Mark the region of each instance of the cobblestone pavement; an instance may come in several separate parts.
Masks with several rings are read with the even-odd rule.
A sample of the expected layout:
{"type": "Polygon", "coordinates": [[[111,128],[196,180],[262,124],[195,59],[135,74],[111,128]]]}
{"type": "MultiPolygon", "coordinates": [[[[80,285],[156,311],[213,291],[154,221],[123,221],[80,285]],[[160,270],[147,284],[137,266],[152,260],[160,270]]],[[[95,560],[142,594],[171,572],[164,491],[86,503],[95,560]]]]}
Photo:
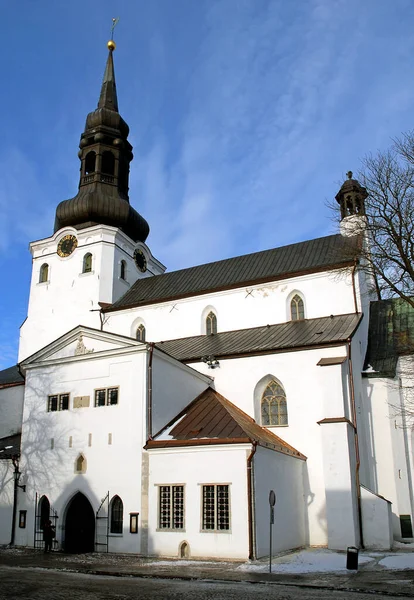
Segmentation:
{"type": "MultiPolygon", "coordinates": [[[[248,582],[183,581],[177,580],[162,580],[155,578],[117,578],[39,569],[0,566],[0,600],[69,600],[155,600],[159,599],[202,600],[263,600],[267,599],[282,600],[370,600],[378,596],[366,592],[358,592],[304,588],[266,583],[253,584],[248,582]]],[[[401,597],[391,594],[386,597],[390,599],[401,597]]]]}
{"type": "Polygon", "coordinates": [[[60,553],[45,554],[31,549],[0,549],[0,568],[19,568],[21,573],[35,569],[42,573],[52,571],[80,573],[88,575],[109,575],[124,579],[132,578],[136,580],[148,578],[168,579],[163,585],[171,585],[174,580],[198,580],[234,583],[238,582],[249,583],[273,583],[280,587],[299,586],[302,590],[316,588],[320,591],[325,590],[363,592],[371,594],[370,598],[384,596],[397,596],[414,597],[414,570],[396,571],[387,570],[371,563],[368,568],[361,568],[359,572],[332,573],[282,574],[275,571],[271,573],[244,571],[240,569],[240,563],[234,562],[151,560],[135,555],[103,554],[94,553],[81,555],[71,555],[60,553]]]}

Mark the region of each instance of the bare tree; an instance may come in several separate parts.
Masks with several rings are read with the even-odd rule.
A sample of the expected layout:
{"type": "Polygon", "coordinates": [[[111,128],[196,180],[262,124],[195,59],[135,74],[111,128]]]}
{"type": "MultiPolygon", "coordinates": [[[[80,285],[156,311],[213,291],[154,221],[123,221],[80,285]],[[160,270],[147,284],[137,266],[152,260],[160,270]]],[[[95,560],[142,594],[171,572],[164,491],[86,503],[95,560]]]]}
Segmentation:
{"type": "Polygon", "coordinates": [[[380,297],[386,298],[399,296],[414,307],[414,130],[396,139],[388,151],[366,156],[362,161],[362,166],[359,176],[362,186],[348,174],[350,180],[343,185],[336,199],[341,205],[341,217],[353,215],[365,216],[369,243],[360,248],[361,262],[375,278],[380,297]],[[353,185],[354,194],[346,195],[353,185]]]}

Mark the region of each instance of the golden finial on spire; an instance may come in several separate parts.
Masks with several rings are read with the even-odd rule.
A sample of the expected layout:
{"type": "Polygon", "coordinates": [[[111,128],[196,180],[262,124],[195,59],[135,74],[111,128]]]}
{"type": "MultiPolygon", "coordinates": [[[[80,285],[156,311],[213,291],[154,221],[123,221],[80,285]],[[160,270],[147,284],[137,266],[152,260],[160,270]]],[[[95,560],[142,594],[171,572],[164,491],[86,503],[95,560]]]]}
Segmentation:
{"type": "Polygon", "coordinates": [[[116,45],[113,39],[114,32],[114,28],[115,28],[119,20],[119,17],[115,18],[112,18],[111,37],[112,38],[108,41],[107,46],[110,51],[112,51],[116,49],[116,45]]]}

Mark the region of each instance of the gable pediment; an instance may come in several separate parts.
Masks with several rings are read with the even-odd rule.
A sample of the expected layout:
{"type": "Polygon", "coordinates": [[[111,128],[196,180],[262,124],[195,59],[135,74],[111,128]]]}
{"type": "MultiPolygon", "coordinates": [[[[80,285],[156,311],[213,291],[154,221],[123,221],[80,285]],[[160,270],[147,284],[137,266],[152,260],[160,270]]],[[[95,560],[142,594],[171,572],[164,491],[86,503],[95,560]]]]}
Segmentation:
{"type": "Polygon", "coordinates": [[[145,345],[133,339],[107,332],[97,330],[82,326],[78,326],[43,348],[22,362],[21,365],[23,369],[30,366],[57,361],[64,361],[93,355],[113,352],[131,349],[145,348],[145,345]]]}

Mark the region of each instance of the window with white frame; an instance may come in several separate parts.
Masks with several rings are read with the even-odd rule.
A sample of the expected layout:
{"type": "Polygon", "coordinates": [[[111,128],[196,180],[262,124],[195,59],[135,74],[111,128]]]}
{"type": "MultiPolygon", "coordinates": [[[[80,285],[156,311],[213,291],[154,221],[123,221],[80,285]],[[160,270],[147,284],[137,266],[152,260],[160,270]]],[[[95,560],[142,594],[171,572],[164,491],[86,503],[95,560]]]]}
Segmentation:
{"type": "Polygon", "coordinates": [[[49,265],[46,263],[45,263],[41,266],[39,276],[39,283],[43,283],[48,282],[49,276],[49,265]]]}
{"type": "Polygon", "coordinates": [[[62,394],[48,395],[48,400],[47,411],[50,412],[60,411],[69,409],[69,393],[62,394]]]}
{"type": "Polygon", "coordinates": [[[136,337],[137,341],[144,342],[145,342],[146,334],[146,329],[144,325],[142,324],[141,324],[137,327],[136,332],[136,337]]]}
{"type": "Polygon", "coordinates": [[[216,314],[212,311],[210,311],[206,318],[206,333],[207,335],[216,334],[217,332],[217,318],[216,314]]]}
{"type": "Polygon", "coordinates": [[[184,530],[184,485],[159,485],[159,512],[158,529],[179,530],[184,530]]]}
{"type": "Polygon", "coordinates": [[[228,531],[230,528],[230,508],[229,485],[225,484],[211,484],[202,486],[202,529],[205,531],[228,531]]]}
{"type": "Polygon", "coordinates": [[[119,388],[114,387],[112,388],[104,388],[95,390],[95,407],[114,405],[118,404],[119,388]]]}

